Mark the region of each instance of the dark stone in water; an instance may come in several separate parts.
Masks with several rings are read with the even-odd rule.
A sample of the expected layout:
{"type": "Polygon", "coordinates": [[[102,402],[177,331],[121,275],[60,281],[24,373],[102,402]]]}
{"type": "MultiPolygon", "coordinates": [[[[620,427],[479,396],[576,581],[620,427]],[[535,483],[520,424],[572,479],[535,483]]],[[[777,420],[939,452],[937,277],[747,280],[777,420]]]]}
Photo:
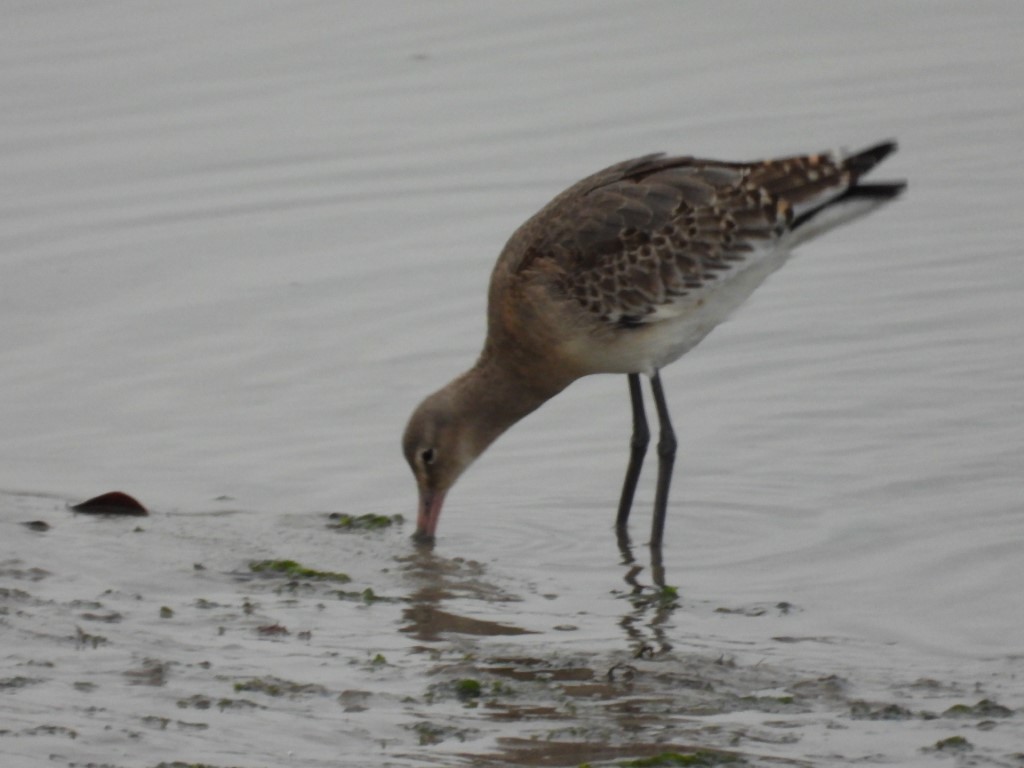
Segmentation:
{"type": "Polygon", "coordinates": [[[73,511],[90,514],[111,515],[144,516],[148,515],[146,508],[134,498],[120,491],[116,491],[100,495],[76,505],[70,507],[73,511]]]}
{"type": "Polygon", "coordinates": [[[49,530],[50,526],[47,522],[40,520],[36,520],[34,521],[28,521],[20,523],[24,526],[33,531],[40,532],[45,532],[49,530]]]}

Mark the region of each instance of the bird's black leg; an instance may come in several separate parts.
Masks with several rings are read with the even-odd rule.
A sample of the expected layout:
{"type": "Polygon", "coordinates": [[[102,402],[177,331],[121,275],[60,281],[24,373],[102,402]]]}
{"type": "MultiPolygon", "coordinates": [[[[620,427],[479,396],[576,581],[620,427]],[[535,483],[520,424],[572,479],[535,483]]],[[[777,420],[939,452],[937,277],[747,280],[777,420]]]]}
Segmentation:
{"type": "Polygon", "coordinates": [[[657,447],[658,459],[658,472],[650,548],[660,549],[662,541],[670,484],[677,446],[677,441],[670,419],[659,373],[656,371],[650,380],[658,416],[660,433],[657,447]]]}
{"type": "Polygon", "coordinates": [[[633,431],[630,443],[630,457],[620,499],[616,522],[617,529],[622,535],[625,531],[635,491],[650,438],[650,434],[645,413],[639,373],[630,373],[628,377],[633,420],[633,431]]]}

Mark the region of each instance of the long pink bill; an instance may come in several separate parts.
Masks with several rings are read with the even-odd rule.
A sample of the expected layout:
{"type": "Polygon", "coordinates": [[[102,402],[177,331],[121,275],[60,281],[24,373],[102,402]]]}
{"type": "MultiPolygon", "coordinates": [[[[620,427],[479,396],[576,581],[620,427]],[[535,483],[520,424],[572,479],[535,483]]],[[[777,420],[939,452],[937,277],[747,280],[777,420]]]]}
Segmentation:
{"type": "Polygon", "coordinates": [[[421,491],[418,510],[417,528],[413,538],[417,541],[426,543],[433,542],[445,496],[444,492],[433,492],[421,491]]]}

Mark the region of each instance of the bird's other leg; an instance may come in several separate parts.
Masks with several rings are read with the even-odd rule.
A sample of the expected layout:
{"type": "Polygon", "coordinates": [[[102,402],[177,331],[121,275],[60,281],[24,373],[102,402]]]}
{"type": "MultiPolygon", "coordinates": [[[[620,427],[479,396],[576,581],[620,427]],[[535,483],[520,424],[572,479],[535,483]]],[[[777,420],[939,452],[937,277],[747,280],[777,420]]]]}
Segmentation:
{"type": "Polygon", "coordinates": [[[639,476],[650,439],[650,434],[646,417],[639,373],[630,373],[628,379],[633,421],[633,429],[630,445],[630,456],[619,504],[616,522],[616,526],[621,538],[625,532],[639,476]]]}
{"type": "Polygon", "coordinates": [[[660,378],[659,372],[655,371],[650,380],[659,422],[659,440],[657,445],[658,461],[658,471],[651,540],[650,544],[651,548],[660,550],[663,534],[670,485],[677,446],[677,442],[670,418],[660,378]]]}
{"type": "Polygon", "coordinates": [[[651,565],[652,579],[654,583],[659,589],[664,590],[667,586],[665,580],[665,571],[661,546],[651,546],[651,565]]]}

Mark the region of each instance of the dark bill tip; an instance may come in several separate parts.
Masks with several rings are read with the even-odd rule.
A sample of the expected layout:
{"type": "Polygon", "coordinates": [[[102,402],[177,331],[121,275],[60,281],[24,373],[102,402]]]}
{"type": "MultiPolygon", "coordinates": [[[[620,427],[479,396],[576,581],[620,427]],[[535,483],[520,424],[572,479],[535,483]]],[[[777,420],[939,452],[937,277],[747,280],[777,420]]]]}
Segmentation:
{"type": "Polygon", "coordinates": [[[417,519],[417,527],[413,539],[419,543],[432,543],[435,539],[435,535],[445,494],[441,492],[428,492],[421,491],[420,495],[417,519]]]}

